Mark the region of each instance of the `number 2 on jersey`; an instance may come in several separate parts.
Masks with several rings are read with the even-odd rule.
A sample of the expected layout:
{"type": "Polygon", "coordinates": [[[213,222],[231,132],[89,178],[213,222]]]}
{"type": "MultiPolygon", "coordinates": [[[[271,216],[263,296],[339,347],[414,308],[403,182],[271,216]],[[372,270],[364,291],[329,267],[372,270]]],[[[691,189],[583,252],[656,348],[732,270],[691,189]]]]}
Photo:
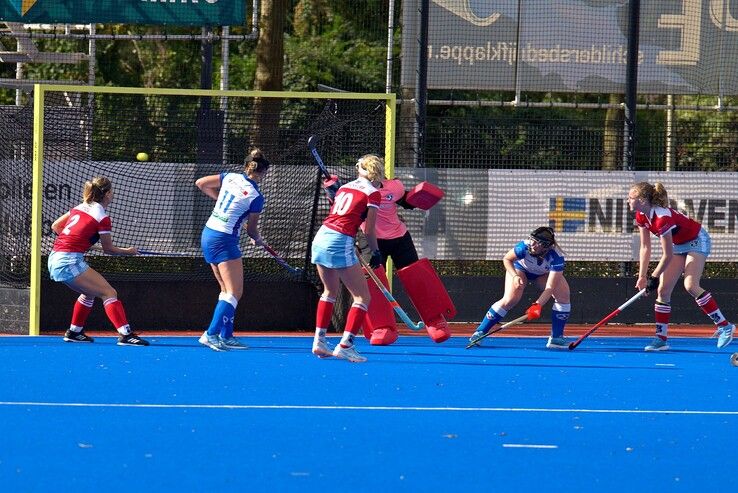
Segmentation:
{"type": "Polygon", "coordinates": [[[69,217],[63,230],[62,229],[62,234],[70,235],[69,234],[71,233],[71,229],[80,219],[80,215],[76,214],[69,217]]]}

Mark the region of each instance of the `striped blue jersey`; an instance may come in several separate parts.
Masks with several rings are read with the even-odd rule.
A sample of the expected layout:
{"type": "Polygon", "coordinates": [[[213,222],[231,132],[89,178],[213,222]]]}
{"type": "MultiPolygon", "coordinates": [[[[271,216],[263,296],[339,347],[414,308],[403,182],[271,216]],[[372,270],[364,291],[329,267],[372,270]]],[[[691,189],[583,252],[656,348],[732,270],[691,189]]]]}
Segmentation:
{"type": "Polygon", "coordinates": [[[517,258],[517,262],[526,272],[536,275],[541,275],[549,273],[551,271],[560,272],[564,270],[565,263],[564,258],[556,248],[551,248],[545,255],[538,257],[531,255],[529,250],[530,240],[522,240],[514,246],[514,251],[517,258]]]}
{"type": "Polygon", "coordinates": [[[205,226],[216,231],[236,236],[240,234],[241,225],[250,213],[261,213],[264,206],[264,197],[260,192],[257,184],[242,173],[220,173],[221,185],[215,206],[205,226]]]}

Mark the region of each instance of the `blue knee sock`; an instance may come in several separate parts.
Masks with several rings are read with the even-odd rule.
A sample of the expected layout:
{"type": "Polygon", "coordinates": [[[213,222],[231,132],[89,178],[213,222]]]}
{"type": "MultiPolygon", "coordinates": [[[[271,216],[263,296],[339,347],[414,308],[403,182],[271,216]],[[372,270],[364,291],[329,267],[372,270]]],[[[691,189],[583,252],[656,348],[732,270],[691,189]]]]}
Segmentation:
{"type": "Polygon", "coordinates": [[[235,312],[238,304],[238,300],[235,297],[228,293],[221,293],[219,299],[229,304],[230,308],[227,308],[225,314],[224,312],[223,324],[221,328],[221,337],[225,339],[233,337],[235,312]]]}
{"type": "Polygon", "coordinates": [[[498,303],[493,304],[487,312],[477,328],[476,331],[480,331],[485,334],[507,314],[507,310],[506,310],[500,306],[500,302],[496,302],[498,303]]]}
{"type": "Polygon", "coordinates": [[[233,330],[233,321],[237,304],[237,300],[231,295],[227,293],[220,293],[219,300],[215,307],[210,325],[207,331],[208,335],[215,335],[219,334],[223,337],[228,337],[232,336],[233,330]],[[230,327],[230,333],[228,333],[228,327],[230,327]]]}
{"type": "Polygon", "coordinates": [[[563,337],[565,327],[570,315],[571,304],[566,304],[554,303],[552,310],[552,322],[551,331],[552,337],[563,337]]]}

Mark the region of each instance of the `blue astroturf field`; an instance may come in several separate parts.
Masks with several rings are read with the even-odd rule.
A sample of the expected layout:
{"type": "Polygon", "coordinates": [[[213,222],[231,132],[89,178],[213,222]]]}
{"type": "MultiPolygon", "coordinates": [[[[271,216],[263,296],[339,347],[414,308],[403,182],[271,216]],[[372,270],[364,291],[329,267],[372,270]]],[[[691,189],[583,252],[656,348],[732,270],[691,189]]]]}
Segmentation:
{"type": "Polygon", "coordinates": [[[310,352],[311,337],[243,337],[250,350],[217,353],[198,344],[196,337],[151,337],[150,348],[115,346],[115,337],[99,337],[94,344],[63,343],[61,337],[0,337],[0,441],[0,475],[3,492],[66,491],[80,492],[245,491],[542,491],[546,492],[701,491],[733,491],[738,484],[733,462],[738,432],[738,369],[728,362],[737,345],[718,351],[714,339],[671,338],[672,351],[646,354],[642,349],[649,339],[591,337],[574,351],[546,350],[544,338],[491,338],[484,347],[465,350],[466,338],[456,337],[438,346],[425,337],[403,337],[391,347],[371,347],[362,338],[358,348],[370,360],[363,364],[314,357],[310,352]]]}

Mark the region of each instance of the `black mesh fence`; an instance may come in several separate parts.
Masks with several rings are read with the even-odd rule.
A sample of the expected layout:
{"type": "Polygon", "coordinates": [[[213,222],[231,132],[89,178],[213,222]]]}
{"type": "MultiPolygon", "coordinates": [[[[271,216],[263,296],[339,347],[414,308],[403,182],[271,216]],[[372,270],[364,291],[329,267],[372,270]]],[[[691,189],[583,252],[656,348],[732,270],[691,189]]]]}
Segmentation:
{"type": "MultiPolygon", "coordinates": [[[[134,279],[143,275],[148,280],[182,278],[195,280],[213,276],[200,254],[200,232],[215,204],[193,185],[197,177],[229,171],[242,171],[244,158],[251,148],[259,147],[274,165],[261,187],[267,204],[260,220],[260,232],[273,249],[295,266],[304,269],[301,276],[292,276],[262,250],[251,246],[244,233],[241,246],[244,252],[246,279],[270,279],[317,284],[317,276],[308,256],[311,238],[327,212],[327,203],[319,198],[321,193],[317,168],[306,146],[308,135],[318,135],[324,159],[337,166],[352,164],[362,153],[384,153],[385,115],[383,102],[351,100],[334,101],[291,98],[209,98],[182,96],[64,93],[49,92],[45,101],[43,181],[42,276],[46,276],[45,261],[55,238],[49,226],[54,219],[80,203],[84,181],[95,176],[108,176],[113,182],[115,198],[108,210],[112,220],[114,242],[120,246],[133,246],[163,254],[138,258],[105,256],[93,250],[89,254],[90,264],[112,279],[134,279]]],[[[27,106],[4,108],[1,144],[4,180],[0,188],[2,228],[2,260],[0,282],[20,287],[29,286],[32,161],[32,103],[27,106]]]]}

